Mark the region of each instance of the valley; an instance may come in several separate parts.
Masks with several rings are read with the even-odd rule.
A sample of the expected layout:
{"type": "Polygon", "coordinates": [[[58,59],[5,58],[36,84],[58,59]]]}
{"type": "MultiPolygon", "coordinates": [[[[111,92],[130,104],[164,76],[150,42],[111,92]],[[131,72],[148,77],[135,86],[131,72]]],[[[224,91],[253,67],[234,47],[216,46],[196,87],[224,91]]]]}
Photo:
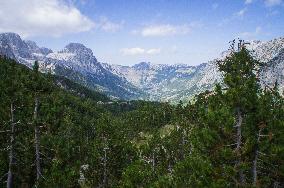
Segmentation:
{"type": "MultiPolygon", "coordinates": [[[[42,72],[50,72],[56,75],[63,76],[96,91],[102,92],[113,98],[128,100],[143,99],[143,100],[160,101],[175,103],[181,101],[185,102],[192,99],[195,95],[208,90],[213,90],[216,83],[222,82],[222,75],[218,70],[217,61],[225,58],[227,52],[220,53],[220,58],[202,64],[197,66],[192,66],[184,64],[171,65],[165,64],[153,64],[149,62],[143,62],[130,66],[113,65],[106,63],[102,63],[97,60],[91,49],[88,48],[81,44],[75,43],[68,44],[63,50],[56,52],[46,48],[41,48],[37,46],[35,42],[22,40],[19,35],[12,33],[0,34],[0,51],[2,54],[17,60],[21,63],[29,67],[33,65],[34,61],[38,61],[42,72]]],[[[264,66],[261,71],[260,76],[263,87],[266,85],[271,86],[277,81],[280,87],[282,93],[284,86],[284,77],[283,79],[284,67],[283,59],[284,53],[284,38],[278,38],[267,42],[255,41],[251,41],[247,47],[255,58],[264,63],[264,66]]]]}

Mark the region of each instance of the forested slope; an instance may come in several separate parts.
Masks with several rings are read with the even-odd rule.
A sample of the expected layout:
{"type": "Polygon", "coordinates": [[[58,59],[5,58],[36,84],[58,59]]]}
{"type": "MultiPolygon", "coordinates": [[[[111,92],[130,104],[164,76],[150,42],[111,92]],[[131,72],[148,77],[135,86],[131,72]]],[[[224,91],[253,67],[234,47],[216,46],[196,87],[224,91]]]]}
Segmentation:
{"type": "Polygon", "coordinates": [[[232,49],[230,56],[217,64],[224,75],[224,88],[217,84],[213,92],[207,91],[196,96],[194,103],[182,104],[175,106],[164,103],[156,103],[141,101],[112,101],[100,94],[89,91],[66,80],[62,82],[52,76],[39,73],[37,64],[30,70],[12,60],[0,58],[0,135],[0,176],[1,186],[28,187],[36,186],[41,187],[237,187],[279,187],[284,186],[284,100],[278,92],[277,87],[261,89],[258,78],[259,62],[253,59],[244,47],[237,50],[232,49]]]}

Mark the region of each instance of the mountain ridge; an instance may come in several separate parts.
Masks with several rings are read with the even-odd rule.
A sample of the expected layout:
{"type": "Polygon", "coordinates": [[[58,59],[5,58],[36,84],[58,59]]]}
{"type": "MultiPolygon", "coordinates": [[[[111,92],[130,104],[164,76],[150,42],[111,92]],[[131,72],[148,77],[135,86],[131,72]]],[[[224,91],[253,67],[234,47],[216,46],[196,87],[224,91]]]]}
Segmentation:
{"type": "MultiPolygon", "coordinates": [[[[2,33],[0,36],[0,53],[14,59],[31,68],[35,60],[38,61],[42,72],[51,72],[56,75],[63,76],[69,79],[85,86],[91,89],[105,93],[114,98],[130,100],[137,99],[176,102],[180,100],[184,101],[188,101],[195,95],[206,90],[212,90],[215,84],[222,82],[222,75],[217,66],[217,61],[225,58],[229,51],[221,52],[220,58],[195,66],[184,64],[153,64],[149,62],[141,62],[131,66],[102,63],[97,60],[92,50],[79,43],[69,43],[61,50],[55,52],[50,49],[43,47],[39,47],[35,42],[22,40],[20,36],[14,33],[2,33]]],[[[255,58],[267,65],[260,72],[261,83],[263,86],[267,85],[272,86],[277,80],[280,86],[281,91],[283,91],[284,85],[284,68],[283,64],[284,38],[280,37],[266,42],[260,41],[251,41],[247,47],[255,58]]]]}
{"type": "Polygon", "coordinates": [[[41,72],[50,72],[57,75],[63,76],[71,80],[88,87],[93,90],[100,91],[107,94],[112,98],[127,99],[138,98],[143,95],[144,97],[143,91],[141,91],[130,83],[123,79],[115,75],[111,72],[103,68],[103,67],[93,54],[92,50],[79,43],[68,43],[62,50],[55,52],[46,48],[41,48],[37,46],[35,42],[30,41],[26,42],[17,34],[13,33],[2,33],[0,36],[0,50],[1,54],[10,57],[31,68],[34,62],[38,60],[41,72]]]}
{"type": "MultiPolygon", "coordinates": [[[[217,61],[225,58],[229,53],[229,51],[225,51],[220,54],[220,57],[211,61],[196,66],[184,65],[155,65],[147,64],[148,68],[143,70],[137,69],[137,65],[129,66],[112,65],[110,70],[114,72],[118,75],[121,75],[136,86],[147,90],[147,92],[152,93],[151,99],[153,100],[172,101],[187,100],[191,98],[195,95],[206,90],[213,90],[215,83],[222,83],[222,73],[218,71],[217,61]],[[160,83],[156,81],[160,79],[160,83]]],[[[266,42],[260,41],[250,41],[247,47],[251,52],[251,53],[256,59],[265,64],[265,66],[261,68],[260,73],[261,83],[263,87],[267,86],[272,87],[277,80],[279,84],[281,93],[284,89],[284,80],[282,75],[284,75],[284,63],[283,58],[278,57],[283,54],[284,44],[284,38],[280,37],[266,42]],[[276,60],[278,60],[277,69],[270,68],[276,60]]]]}

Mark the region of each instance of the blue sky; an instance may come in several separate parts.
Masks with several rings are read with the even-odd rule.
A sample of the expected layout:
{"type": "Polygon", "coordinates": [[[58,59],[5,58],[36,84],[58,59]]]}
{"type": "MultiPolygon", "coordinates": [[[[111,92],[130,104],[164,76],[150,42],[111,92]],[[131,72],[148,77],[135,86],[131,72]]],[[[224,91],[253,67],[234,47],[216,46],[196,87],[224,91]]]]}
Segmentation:
{"type": "Polygon", "coordinates": [[[284,0],[278,0],[24,0],[0,1],[0,32],[15,32],[20,34],[23,38],[36,41],[41,46],[45,46],[55,50],[60,50],[70,42],[77,42],[82,43],[93,50],[95,55],[99,61],[114,64],[132,65],[144,61],[149,61],[156,64],[161,63],[171,64],[182,63],[196,65],[218,57],[220,53],[226,49],[230,40],[239,37],[246,40],[268,40],[284,36],[284,0]]]}

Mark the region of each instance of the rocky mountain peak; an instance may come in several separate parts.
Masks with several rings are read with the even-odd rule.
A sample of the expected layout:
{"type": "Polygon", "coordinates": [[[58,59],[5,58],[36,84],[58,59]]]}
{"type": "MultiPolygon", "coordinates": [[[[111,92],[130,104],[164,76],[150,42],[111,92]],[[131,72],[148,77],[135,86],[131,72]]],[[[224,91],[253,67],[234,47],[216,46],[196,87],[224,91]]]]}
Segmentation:
{"type": "Polygon", "coordinates": [[[51,49],[43,47],[41,48],[33,41],[28,40],[24,42],[28,45],[28,47],[31,53],[34,53],[46,55],[53,52],[51,49]]]}
{"type": "Polygon", "coordinates": [[[151,68],[151,63],[149,62],[141,62],[132,66],[134,69],[141,70],[147,70],[151,68]]]}
{"type": "Polygon", "coordinates": [[[6,49],[5,51],[9,51],[12,53],[10,54],[5,54],[9,56],[17,56],[25,58],[29,58],[30,56],[28,45],[24,42],[18,34],[14,33],[4,33],[0,34],[0,45],[3,49],[0,51],[4,51],[4,49],[6,49]]]}
{"type": "MultiPolygon", "coordinates": [[[[62,50],[58,52],[53,52],[46,48],[40,48],[34,41],[23,41],[20,36],[14,33],[4,33],[0,35],[0,54],[16,59],[21,63],[30,67],[36,60],[40,62],[43,69],[52,70],[54,74],[64,76],[89,87],[95,89],[108,93],[115,96],[134,99],[146,97],[151,100],[172,101],[187,100],[197,94],[206,90],[212,90],[215,84],[222,81],[222,75],[218,69],[217,63],[216,59],[196,66],[192,66],[184,64],[176,64],[172,65],[166,64],[153,64],[149,62],[141,62],[132,66],[126,66],[103,64],[97,61],[91,49],[79,43],[70,43],[62,50]]],[[[277,81],[282,91],[284,90],[284,81],[283,77],[284,71],[284,37],[266,41],[252,41],[247,45],[253,56],[267,65],[261,71],[260,77],[263,85],[271,86],[277,81]]],[[[217,59],[223,59],[228,55],[229,51],[224,51],[217,59]]]]}
{"type": "Polygon", "coordinates": [[[66,45],[63,51],[67,51],[71,53],[80,54],[88,54],[93,56],[93,54],[92,50],[83,45],[84,44],[78,43],[68,43],[70,44],[66,45]]]}
{"type": "Polygon", "coordinates": [[[29,47],[31,49],[38,49],[39,48],[36,43],[36,42],[29,40],[25,40],[25,42],[29,47]]]}
{"type": "Polygon", "coordinates": [[[92,50],[89,48],[80,43],[70,43],[60,52],[66,53],[70,53],[74,54],[76,59],[79,61],[81,61],[89,64],[96,63],[97,61],[97,60],[93,54],[92,50]]]}
{"type": "Polygon", "coordinates": [[[17,42],[21,42],[22,40],[20,36],[18,34],[9,32],[7,33],[1,33],[0,36],[1,40],[6,40],[8,42],[12,42],[16,43],[17,42]]]}

